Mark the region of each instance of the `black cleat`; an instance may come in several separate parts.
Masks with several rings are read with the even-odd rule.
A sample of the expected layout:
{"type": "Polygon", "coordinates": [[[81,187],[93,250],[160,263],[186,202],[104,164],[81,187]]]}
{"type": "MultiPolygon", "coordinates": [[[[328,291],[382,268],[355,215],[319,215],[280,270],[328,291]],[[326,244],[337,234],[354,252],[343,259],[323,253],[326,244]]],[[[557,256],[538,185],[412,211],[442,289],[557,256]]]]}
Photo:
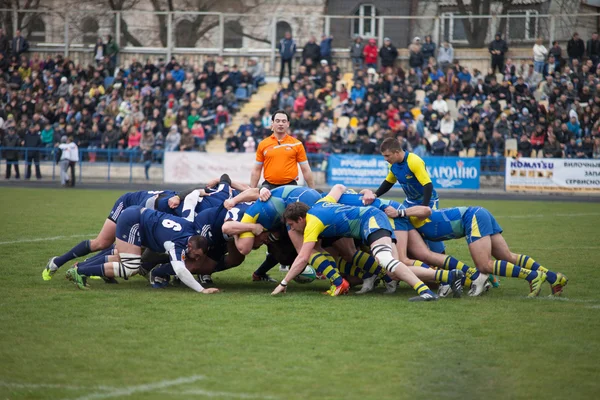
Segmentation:
{"type": "Polygon", "coordinates": [[[422,293],[421,295],[410,298],[409,298],[408,302],[421,302],[432,301],[436,301],[440,298],[438,296],[432,292],[427,293],[426,291],[426,293],[422,293]]]}
{"type": "Polygon", "coordinates": [[[460,298],[462,295],[463,290],[462,281],[464,274],[461,270],[455,270],[454,279],[453,281],[449,282],[450,287],[453,293],[453,297],[456,298],[460,298]]]}

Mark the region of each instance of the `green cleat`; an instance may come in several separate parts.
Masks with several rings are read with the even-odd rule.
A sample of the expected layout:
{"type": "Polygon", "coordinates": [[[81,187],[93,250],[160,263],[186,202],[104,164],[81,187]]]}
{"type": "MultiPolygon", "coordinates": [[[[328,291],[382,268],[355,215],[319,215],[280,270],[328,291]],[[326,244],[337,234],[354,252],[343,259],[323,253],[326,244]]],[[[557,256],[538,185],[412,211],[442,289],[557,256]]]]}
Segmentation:
{"type": "Polygon", "coordinates": [[[565,286],[566,286],[568,282],[568,278],[564,275],[561,273],[557,273],[558,278],[555,283],[551,285],[552,293],[549,297],[557,297],[561,296],[565,286]]]}
{"type": "Polygon", "coordinates": [[[498,278],[494,275],[490,274],[488,277],[488,280],[491,284],[493,288],[499,288],[500,286],[500,282],[498,278]]]}
{"type": "Polygon", "coordinates": [[[53,275],[57,272],[58,268],[55,263],[54,261],[56,257],[52,257],[48,262],[42,273],[42,277],[44,281],[48,281],[52,279],[53,275]]]}
{"type": "Polygon", "coordinates": [[[84,290],[88,289],[86,279],[84,276],[78,274],[77,270],[78,269],[74,267],[67,270],[66,275],[66,279],[67,279],[71,281],[80,289],[84,290]]]}
{"type": "Polygon", "coordinates": [[[536,278],[533,279],[530,283],[530,294],[527,296],[531,298],[536,297],[537,297],[541,291],[542,285],[546,280],[546,275],[544,272],[538,271],[537,274],[536,278]]]}

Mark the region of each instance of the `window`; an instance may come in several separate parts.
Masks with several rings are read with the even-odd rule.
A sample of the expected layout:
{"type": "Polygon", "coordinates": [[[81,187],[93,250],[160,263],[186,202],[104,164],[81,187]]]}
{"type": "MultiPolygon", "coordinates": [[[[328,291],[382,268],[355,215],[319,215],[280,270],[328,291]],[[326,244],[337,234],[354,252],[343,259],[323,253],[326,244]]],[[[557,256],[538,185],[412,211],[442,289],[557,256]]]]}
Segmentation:
{"type": "Polygon", "coordinates": [[[227,21],[224,26],[224,48],[234,48],[238,49],[243,47],[243,29],[241,25],[238,21],[227,21]]]}
{"type": "Polygon", "coordinates": [[[352,20],[352,35],[354,36],[358,35],[364,37],[374,38],[378,36],[379,24],[377,17],[377,10],[373,5],[367,4],[362,4],[353,15],[359,17],[352,20]]]}
{"type": "Polygon", "coordinates": [[[467,18],[457,13],[443,13],[441,19],[443,38],[445,40],[452,43],[455,42],[467,42],[467,38],[465,29],[463,21],[467,18]]]}
{"type": "Polygon", "coordinates": [[[196,46],[197,37],[193,31],[193,22],[186,20],[182,20],[177,23],[175,30],[175,47],[192,48],[196,46]]]}
{"type": "Polygon", "coordinates": [[[524,10],[522,11],[508,12],[508,22],[506,25],[506,32],[505,36],[510,40],[536,40],[538,33],[539,13],[534,10],[524,10]]]}
{"type": "Polygon", "coordinates": [[[95,18],[87,17],[82,20],[81,24],[83,35],[83,44],[88,45],[92,45],[96,43],[99,36],[98,32],[99,30],[99,25],[95,18]]]}
{"type": "Polygon", "coordinates": [[[284,38],[286,32],[288,32],[292,33],[293,38],[293,34],[292,29],[289,23],[285,21],[278,21],[276,25],[276,32],[277,42],[284,38]]]}
{"type": "Polygon", "coordinates": [[[45,42],[45,38],[46,30],[44,22],[40,16],[33,16],[29,22],[27,27],[28,29],[28,33],[27,38],[30,42],[35,43],[41,43],[45,42]]]}

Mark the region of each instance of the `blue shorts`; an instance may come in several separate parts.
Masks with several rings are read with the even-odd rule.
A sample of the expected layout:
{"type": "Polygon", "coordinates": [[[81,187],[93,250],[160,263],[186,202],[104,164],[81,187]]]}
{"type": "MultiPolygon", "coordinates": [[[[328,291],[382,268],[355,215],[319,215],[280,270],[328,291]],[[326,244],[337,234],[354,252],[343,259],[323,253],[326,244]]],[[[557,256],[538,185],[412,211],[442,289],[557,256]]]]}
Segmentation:
{"type": "Polygon", "coordinates": [[[392,226],[393,220],[388,217],[384,212],[373,208],[365,213],[361,218],[361,238],[364,243],[368,243],[368,237],[372,234],[376,232],[381,230],[385,230],[389,231],[393,240],[395,240],[394,230],[392,226]]]}
{"type": "Polygon", "coordinates": [[[118,239],[140,247],[142,246],[139,230],[140,227],[141,211],[143,207],[139,206],[133,206],[127,208],[120,213],[116,228],[116,239],[118,239]]]}
{"type": "Polygon", "coordinates": [[[503,232],[503,230],[489,211],[481,207],[470,207],[463,216],[463,221],[466,239],[468,244],[470,244],[485,236],[489,236],[503,232]]]}
{"type": "Polygon", "coordinates": [[[116,223],[117,223],[118,219],[122,212],[123,211],[127,208],[126,204],[128,204],[128,193],[126,193],[119,197],[119,198],[115,203],[109,214],[108,219],[116,223]]]}
{"type": "Polygon", "coordinates": [[[131,193],[126,193],[119,197],[115,203],[109,214],[108,219],[116,223],[124,210],[131,206],[138,206],[144,204],[144,207],[154,209],[154,202],[158,196],[159,192],[129,192],[131,193]]]}
{"type": "Polygon", "coordinates": [[[394,231],[407,231],[407,232],[414,229],[414,226],[413,226],[408,218],[403,218],[400,217],[392,219],[392,224],[394,231]]]}
{"type": "MultiPolygon", "coordinates": [[[[445,253],[445,244],[441,241],[437,242],[426,240],[425,242],[431,251],[441,254],[445,253]]],[[[439,199],[431,199],[429,203],[429,207],[433,210],[437,210],[439,207],[439,199]]],[[[415,202],[404,199],[403,205],[408,208],[422,204],[419,202],[415,202]]],[[[409,226],[412,227],[412,224],[407,220],[409,226]]],[[[411,230],[410,229],[396,229],[399,230],[411,230]]]]}

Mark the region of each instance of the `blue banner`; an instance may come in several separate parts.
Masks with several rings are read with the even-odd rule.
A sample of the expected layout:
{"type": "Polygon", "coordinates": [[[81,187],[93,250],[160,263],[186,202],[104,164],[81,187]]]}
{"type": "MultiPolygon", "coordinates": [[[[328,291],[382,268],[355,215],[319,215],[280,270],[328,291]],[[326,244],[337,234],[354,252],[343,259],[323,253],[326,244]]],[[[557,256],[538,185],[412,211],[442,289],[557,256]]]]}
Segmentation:
{"type": "MultiPolygon", "coordinates": [[[[329,155],[327,171],[327,181],[328,185],[341,184],[355,188],[378,187],[388,174],[388,163],[380,156],[340,155],[329,155]]],[[[424,159],[429,174],[436,189],[480,189],[480,158],[442,157],[425,157],[424,159]]]]}

